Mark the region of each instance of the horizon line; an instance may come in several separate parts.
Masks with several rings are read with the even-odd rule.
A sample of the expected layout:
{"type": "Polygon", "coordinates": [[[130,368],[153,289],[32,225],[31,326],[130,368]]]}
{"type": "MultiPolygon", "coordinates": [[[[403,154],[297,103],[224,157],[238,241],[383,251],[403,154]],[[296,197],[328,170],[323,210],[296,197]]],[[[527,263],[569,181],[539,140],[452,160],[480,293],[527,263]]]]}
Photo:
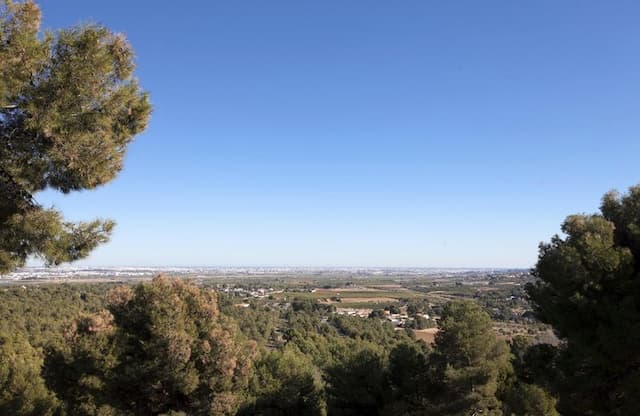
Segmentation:
{"type": "Polygon", "coordinates": [[[266,264],[260,265],[243,264],[215,265],[202,265],[198,264],[188,265],[78,265],[66,264],[64,265],[51,266],[39,265],[30,265],[21,267],[15,270],[30,269],[93,269],[97,268],[108,269],[124,268],[151,269],[173,268],[180,269],[194,268],[211,269],[221,269],[252,268],[256,269],[265,268],[286,269],[284,268],[303,269],[415,269],[434,270],[438,269],[455,270],[522,270],[531,269],[533,266],[419,266],[405,265],[401,266],[385,265],[285,265],[287,264],[273,265],[266,264]]]}

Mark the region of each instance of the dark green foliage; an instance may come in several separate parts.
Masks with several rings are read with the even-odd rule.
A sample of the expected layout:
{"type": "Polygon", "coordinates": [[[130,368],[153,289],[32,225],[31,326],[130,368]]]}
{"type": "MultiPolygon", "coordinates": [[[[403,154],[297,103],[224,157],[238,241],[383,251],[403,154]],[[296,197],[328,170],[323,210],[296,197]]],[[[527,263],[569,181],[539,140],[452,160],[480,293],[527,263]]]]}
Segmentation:
{"type": "Polygon", "coordinates": [[[432,311],[429,302],[426,298],[418,298],[414,299],[409,299],[403,300],[406,302],[407,312],[409,316],[414,316],[417,314],[432,314],[432,311]]]}
{"type": "Polygon", "coordinates": [[[415,315],[413,319],[407,321],[405,327],[407,328],[416,329],[420,330],[421,329],[433,328],[437,326],[435,320],[428,319],[423,316],[419,315],[415,315]]]}
{"type": "Polygon", "coordinates": [[[273,336],[279,320],[279,311],[257,302],[252,302],[249,308],[239,307],[232,304],[228,296],[219,295],[221,313],[235,319],[241,332],[248,338],[258,342],[259,346],[264,346],[273,342],[273,336]]]}
{"type": "Polygon", "coordinates": [[[511,350],[514,357],[513,361],[514,370],[518,379],[526,383],[535,384],[545,388],[548,391],[557,393],[555,387],[558,385],[561,375],[556,365],[560,352],[559,348],[549,344],[536,344],[532,345],[523,337],[517,337],[512,340],[511,350]]]}
{"type": "Polygon", "coordinates": [[[245,404],[239,413],[243,415],[265,415],[318,416],[326,414],[323,389],[319,369],[313,365],[309,358],[294,348],[287,347],[282,351],[268,353],[255,363],[254,374],[251,380],[249,389],[254,399],[245,404]]]}
{"type": "Polygon", "coordinates": [[[0,272],[8,272],[23,264],[29,255],[41,256],[48,264],[58,264],[86,257],[97,245],[106,241],[113,227],[113,222],[99,220],[76,223],[65,221],[60,212],[39,206],[32,197],[38,192],[50,188],[65,192],[94,188],[112,180],[121,169],[126,150],[133,137],[145,129],[151,110],[147,95],[140,88],[133,75],[133,51],[123,36],[96,25],[83,26],[40,35],[40,10],[33,1],[17,2],[7,0],[0,3],[0,272]]]}
{"type": "Polygon", "coordinates": [[[47,388],[40,374],[42,362],[41,356],[19,332],[11,334],[0,332],[0,414],[21,416],[34,415],[53,415],[59,406],[55,397],[47,388]]]}
{"type": "MultiPolygon", "coordinates": [[[[78,320],[86,322],[86,316],[96,313],[102,309],[105,303],[104,296],[109,286],[100,284],[80,285],[53,284],[46,285],[18,287],[13,286],[0,289],[0,315],[3,319],[0,325],[9,338],[4,348],[19,346],[19,352],[22,356],[22,362],[28,359],[30,367],[27,383],[21,387],[27,395],[32,390],[42,395],[44,382],[41,376],[41,367],[43,359],[42,349],[47,350],[46,362],[62,359],[59,351],[68,347],[68,341],[64,334],[69,328],[69,323],[78,320]]],[[[78,390],[68,391],[57,388],[67,377],[74,375],[78,368],[70,368],[68,372],[56,372],[47,375],[50,365],[44,368],[45,377],[53,389],[63,393],[61,399],[67,397],[79,402],[84,398],[90,399],[88,386],[78,386],[78,390]]],[[[45,401],[38,402],[49,407],[40,411],[32,410],[36,414],[47,414],[58,407],[57,402],[45,401]]],[[[92,355],[85,355],[83,362],[76,362],[78,367],[86,367],[98,364],[92,355]]],[[[12,412],[0,411],[0,414],[21,414],[15,407],[12,412]]],[[[24,371],[24,367],[12,370],[14,376],[24,371]]],[[[4,391],[12,392],[8,386],[4,391]]],[[[12,367],[1,365],[8,370],[12,367]]],[[[20,362],[14,360],[14,365],[20,362]]],[[[89,399],[84,406],[89,405],[89,399]]],[[[92,380],[87,379],[87,384],[92,380]]],[[[82,372],[87,373],[86,369],[82,372]]]]}
{"type": "Polygon", "coordinates": [[[108,293],[109,311],[79,319],[67,334],[67,349],[51,355],[47,368],[52,384],[67,404],[71,414],[101,414],[112,406],[122,414],[158,414],[183,411],[189,414],[233,414],[237,405],[236,391],[245,389],[255,345],[244,343],[235,338],[233,329],[218,314],[216,294],[209,290],[203,290],[183,281],[158,277],[150,283],[142,283],[133,288],[124,285],[108,293]]]}
{"type": "Polygon", "coordinates": [[[375,309],[371,311],[368,317],[371,318],[381,319],[385,319],[386,318],[385,311],[382,309],[375,309]]]}
{"type": "Polygon", "coordinates": [[[36,348],[40,348],[64,343],[63,332],[70,322],[83,315],[97,312],[104,308],[105,302],[104,295],[110,286],[101,284],[72,285],[64,284],[52,284],[50,285],[31,285],[23,287],[11,286],[0,289],[0,327],[5,329],[6,333],[21,333],[27,336],[29,343],[36,348]]]}
{"type": "Polygon", "coordinates": [[[558,366],[562,371],[564,378],[558,387],[560,391],[560,411],[564,414],[604,414],[625,415],[638,413],[640,409],[640,349],[640,252],[640,186],[634,186],[623,197],[613,192],[604,195],[599,215],[574,215],[567,218],[562,227],[565,237],[554,236],[549,244],[541,244],[539,258],[534,273],[539,281],[528,286],[527,290],[538,315],[543,321],[551,324],[566,343],[558,358],[558,366]]]}
{"type": "Polygon", "coordinates": [[[430,401],[434,399],[435,387],[433,383],[434,376],[433,371],[429,363],[429,351],[427,346],[421,342],[400,344],[392,350],[389,357],[388,378],[392,396],[382,412],[387,415],[406,414],[421,414],[430,407],[430,401]]]}
{"type": "Polygon", "coordinates": [[[355,316],[339,315],[332,317],[331,322],[340,333],[354,339],[371,342],[389,349],[400,342],[410,341],[409,337],[405,331],[396,331],[393,326],[389,321],[376,319],[364,319],[355,316]]]}
{"type": "Polygon", "coordinates": [[[385,307],[385,310],[387,310],[392,314],[398,314],[401,312],[400,308],[396,305],[389,305],[385,307]]]}
{"type": "Polygon", "coordinates": [[[327,398],[329,414],[334,415],[377,415],[388,401],[389,391],[386,379],[386,359],[384,350],[372,344],[362,343],[352,343],[353,347],[341,357],[338,358],[335,364],[327,369],[327,398]]]}
{"type": "Polygon", "coordinates": [[[516,383],[508,392],[505,399],[506,405],[505,415],[530,416],[558,416],[559,414],[556,409],[556,400],[547,392],[539,386],[523,383],[516,383]]]}
{"type": "Polygon", "coordinates": [[[116,385],[122,387],[117,396],[129,404],[136,413],[156,413],[170,410],[199,411],[206,409],[215,410],[221,413],[230,413],[235,407],[233,390],[242,386],[246,379],[249,365],[240,346],[235,344],[231,331],[222,324],[219,318],[215,292],[205,291],[179,280],[156,278],[152,283],[139,285],[130,293],[125,286],[118,292],[111,292],[110,309],[114,316],[117,329],[115,339],[120,359],[116,371],[116,385]],[[147,398],[140,404],[140,397],[147,398]]]}
{"type": "Polygon", "coordinates": [[[490,315],[493,320],[502,321],[528,322],[532,319],[526,315],[528,311],[521,315],[513,312],[516,310],[528,310],[529,308],[526,298],[526,294],[523,286],[509,286],[502,287],[493,285],[492,290],[483,291],[479,290],[474,294],[474,300],[482,306],[490,315]]]}
{"type": "Polygon", "coordinates": [[[443,331],[433,353],[424,343],[411,338],[408,331],[396,329],[386,320],[338,316],[311,300],[298,303],[296,312],[290,304],[251,299],[249,308],[234,306],[233,299],[182,281],[159,278],[136,286],[82,285],[54,285],[9,287],[0,291],[0,307],[7,333],[25,333],[33,345],[20,348],[29,358],[27,369],[32,384],[23,389],[28,398],[43,397],[41,411],[72,415],[197,414],[305,414],[456,415],[471,409],[482,409],[484,414],[535,413],[552,409],[554,399],[539,388],[549,389],[545,373],[554,369],[557,355],[552,346],[513,342],[515,376],[510,370],[509,359],[494,336],[487,315],[474,304],[454,303],[444,307],[441,325],[443,331]],[[261,349],[258,360],[251,364],[257,345],[245,342],[239,330],[248,338],[255,337],[261,349]],[[280,344],[273,343],[274,333],[281,336],[280,344]]]}
{"type": "Polygon", "coordinates": [[[512,372],[508,347],[504,341],[497,340],[492,328],[492,323],[488,315],[475,303],[468,301],[453,301],[445,306],[439,324],[440,330],[436,336],[433,363],[437,370],[438,383],[442,389],[438,399],[438,414],[463,414],[483,411],[484,415],[502,415],[501,404],[498,398],[501,386],[512,372]]]}
{"type": "Polygon", "coordinates": [[[76,415],[115,415],[120,404],[120,400],[114,400],[112,393],[113,386],[109,382],[117,362],[117,353],[112,341],[113,333],[115,329],[112,315],[107,310],[102,312],[77,318],[65,331],[65,344],[49,348],[46,357],[43,372],[48,385],[64,403],[64,409],[66,413],[76,415]]]}
{"type": "Polygon", "coordinates": [[[285,313],[285,319],[288,327],[284,329],[284,337],[285,341],[293,345],[303,353],[311,358],[314,364],[320,367],[328,365],[332,362],[337,352],[343,350],[345,347],[343,340],[339,339],[338,334],[335,328],[327,324],[322,322],[322,316],[317,313],[294,312],[290,310],[285,313]]]}

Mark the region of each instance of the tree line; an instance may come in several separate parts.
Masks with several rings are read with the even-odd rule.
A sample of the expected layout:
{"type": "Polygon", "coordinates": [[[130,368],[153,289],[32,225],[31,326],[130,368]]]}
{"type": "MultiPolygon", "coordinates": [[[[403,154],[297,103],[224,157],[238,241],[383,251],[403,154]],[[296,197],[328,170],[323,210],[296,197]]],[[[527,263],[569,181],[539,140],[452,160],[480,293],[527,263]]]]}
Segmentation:
{"type": "Polygon", "coordinates": [[[161,277],[133,286],[56,285],[6,288],[0,297],[6,308],[0,339],[0,413],[22,415],[131,415],[148,414],[331,415],[460,414],[472,410],[488,414],[524,414],[521,409],[530,409],[531,414],[554,414],[555,398],[533,382],[524,381],[514,369],[527,367],[514,362],[509,345],[495,336],[489,315],[471,301],[455,301],[445,307],[440,322],[440,330],[433,348],[411,336],[411,332],[395,330],[387,321],[378,317],[362,318],[336,315],[313,300],[296,300],[280,311],[261,305],[240,309],[223,296],[187,281],[161,277]],[[269,344],[276,327],[282,331],[283,344],[275,346],[269,344]]]}

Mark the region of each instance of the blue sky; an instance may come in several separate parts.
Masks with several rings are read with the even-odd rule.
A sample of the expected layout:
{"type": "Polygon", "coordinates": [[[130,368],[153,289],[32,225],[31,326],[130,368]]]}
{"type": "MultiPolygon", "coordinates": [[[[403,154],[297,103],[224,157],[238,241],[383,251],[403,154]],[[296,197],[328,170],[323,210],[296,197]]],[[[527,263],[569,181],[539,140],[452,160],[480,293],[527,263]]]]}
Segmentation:
{"type": "Polygon", "coordinates": [[[192,1],[188,2],[41,0],[45,27],[54,29],[92,20],[127,35],[137,52],[138,78],[151,95],[154,111],[149,129],[130,146],[124,170],[114,182],[97,190],[63,196],[48,192],[38,195],[39,202],[61,208],[70,219],[114,218],[118,224],[113,239],[82,263],[94,265],[283,265],[344,266],[529,267],[535,263],[538,243],[556,233],[566,214],[596,211],[603,193],[612,188],[624,189],[640,181],[640,116],[640,2],[550,1],[521,2],[505,1],[192,1]]]}

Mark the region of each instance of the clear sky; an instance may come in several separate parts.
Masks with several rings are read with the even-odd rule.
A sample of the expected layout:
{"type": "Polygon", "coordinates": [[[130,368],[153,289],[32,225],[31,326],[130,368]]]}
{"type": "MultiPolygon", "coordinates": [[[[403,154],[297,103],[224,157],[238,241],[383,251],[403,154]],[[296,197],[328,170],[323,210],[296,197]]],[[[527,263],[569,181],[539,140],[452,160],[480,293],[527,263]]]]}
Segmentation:
{"type": "Polygon", "coordinates": [[[640,3],[636,1],[397,1],[242,1],[40,0],[46,29],[93,21],[126,34],[137,52],[138,78],[151,95],[154,111],[149,129],[131,145],[124,170],[114,182],[97,190],[62,197],[49,192],[38,195],[40,203],[57,206],[71,219],[113,218],[119,223],[111,241],[82,263],[93,265],[240,265],[530,267],[536,262],[538,242],[551,238],[567,214],[596,211],[603,193],[612,188],[624,189],[640,181],[640,3]]]}

